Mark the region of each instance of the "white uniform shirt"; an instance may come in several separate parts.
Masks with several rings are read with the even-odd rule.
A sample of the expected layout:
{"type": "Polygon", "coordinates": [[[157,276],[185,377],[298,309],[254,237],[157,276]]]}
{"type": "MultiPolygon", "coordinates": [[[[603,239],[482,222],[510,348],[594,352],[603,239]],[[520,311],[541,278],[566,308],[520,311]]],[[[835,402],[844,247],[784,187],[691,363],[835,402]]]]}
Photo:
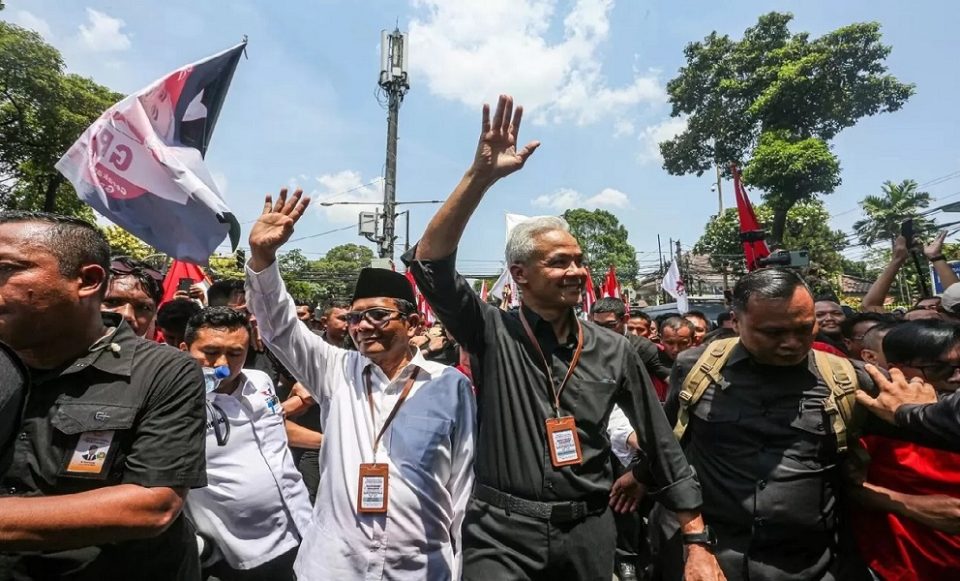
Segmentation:
{"type": "Polygon", "coordinates": [[[635,451],[627,443],[627,439],[635,430],[622,410],[619,406],[614,405],[608,420],[608,434],[611,444],[611,449],[625,467],[629,465],[633,458],[635,451]]]}
{"type": "Polygon", "coordinates": [[[250,569],[270,561],[297,547],[308,527],[312,514],[308,493],[289,451],[281,406],[275,395],[271,378],[261,371],[244,369],[238,387],[232,394],[208,393],[206,399],[224,412],[207,410],[206,453],[208,486],[191,490],[186,498],[185,512],[200,534],[213,542],[217,552],[234,569],[250,569]],[[219,446],[212,422],[218,422],[223,433],[223,422],[229,422],[229,437],[225,446],[219,446]]]}
{"type": "Polygon", "coordinates": [[[302,542],[295,566],[296,575],[303,581],[336,580],[443,580],[460,578],[461,526],[472,487],[476,404],[468,379],[455,369],[425,360],[420,354],[391,382],[378,367],[360,353],[333,347],[299,323],[293,301],[286,292],[275,263],[259,274],[247,268],[247,306],[257,319],[262,338],[291,373],[310,389],[320,408],[325,438],[320,451],[321,474],[311,527],[302,542]],[[360,463],[374,463],[373,440],[396,403],[404,383],[416,367],[420,369],[416,382],[381,440],[376,462],[389,464],[388,509],[386,515],[358,514],[357,501],[360,463]],[[371,417],[362,375],[368,366],[371,370],[371,386],[376,413],[371,417]]]}

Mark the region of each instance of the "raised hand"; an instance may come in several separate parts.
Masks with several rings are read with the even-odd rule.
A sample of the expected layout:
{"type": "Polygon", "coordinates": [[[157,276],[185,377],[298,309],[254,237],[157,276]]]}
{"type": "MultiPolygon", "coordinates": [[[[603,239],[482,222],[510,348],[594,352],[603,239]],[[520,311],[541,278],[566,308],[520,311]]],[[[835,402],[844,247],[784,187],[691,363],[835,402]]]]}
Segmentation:
{"type": "Polygon", "coordinates": [[[305,211],[309,203],[310,198],[302,198],[302,190],[297,189],[288,200],[287,195],[288,189],[282,188],[277,200],[274,204],[271,194],[266,196],[262,214],[251,230],[249,238],[251,253],[250,267],[256,271],[260,271],[272,264],[276,257],[277,250],[288,241],[294,230],[295,225],[305,211]]]}
{"type": "Polygon", "coordinates": [[[942,229],[938,234],[931,242],[923,247],[923,254],[928,260],[938,256],[942,256],[944,242],[947,235],[947,231],[942,229]]]}
{"type": "Polygon", "coordinates": [[[908,247],[906,238],[902,235],[897,237],[894,243],[892,254],[892,261],[895,262],[905,263],[910,255],[910,250],[908,247]]]}
{"type": "Polygon", "coordinates": [[[517,151],[517,139],[524,109],[518,105],[514,111],[512,96],[501,95],[491,121],[489,105],[484,103],[482,117],[482,129],[472,169],[475,174],[494,181],[510,174],[522,168],[527,160],[540,145],[540,141],[533,141],[517,151]]]}

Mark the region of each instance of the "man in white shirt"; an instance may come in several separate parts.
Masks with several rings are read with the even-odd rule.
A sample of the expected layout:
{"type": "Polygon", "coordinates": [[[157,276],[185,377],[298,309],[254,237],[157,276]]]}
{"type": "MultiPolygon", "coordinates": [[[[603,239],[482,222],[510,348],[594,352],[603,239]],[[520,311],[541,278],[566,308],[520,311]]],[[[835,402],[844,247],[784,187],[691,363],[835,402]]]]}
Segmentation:
{"type": "Polygon", "coordinates": [[[249,348],[251,331],[246,314],[228,307],[209,307],[192,316],[188,323],[181,349],[189,352],[204,368],[229,367],[229,375],[217,384],[208,383],[206,398],[207,427],[206,434],[207,487],[191,491],[186,500],[185,513],[195,526],[204,546],[201,556],[206,573],[225,581],[293,581],[293,565],[297,550],[311,520],[311,508],[307,491],[288,446],[282,409],[269,376],[260,371],[242,368],[249,348]]]}
{"type": "Polygon", "coordinates": [[[358,351],[347,351],[330,345],[298,322],[294,303],[285,290],[276,262],[276,251],[287,241],[308,202],[298,190],[289,200],[283,189],[275,205],[268,196],[263,214],[250,233],[251,258],[247,266],[247,307],[257,318],[262,338],[280,360],[310,391],[319,406],[325,431],[320,460],[321,473],[313,520],[294,566],[299,581],[351,579],[403,580],[443,580],[460,578],[461,526],[473,480],[475,401],[467,378],[453,369],[427,360],[408,346],[420,323],[411,286],[403,275],[384,269],[364,269],[360,274],[348,318],[348,331],[358,351]]]}

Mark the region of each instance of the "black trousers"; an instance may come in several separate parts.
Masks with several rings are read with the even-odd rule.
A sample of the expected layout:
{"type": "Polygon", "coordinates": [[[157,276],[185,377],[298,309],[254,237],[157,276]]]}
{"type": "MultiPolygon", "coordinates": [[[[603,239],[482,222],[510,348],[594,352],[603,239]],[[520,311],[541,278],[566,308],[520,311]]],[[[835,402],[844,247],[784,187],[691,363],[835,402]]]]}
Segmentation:
{"type": "Polygon", "coordinates": [[[223,560],[219,561],[204,571],[204,578],[213,577],[222,581],[295,581],[296,577],[293,570],[293,566],[298,552],[298,548],[294,548],[274,559],[255,568],[246,570],[237,570],[232,568],[223,560]]]}
{"type": "Polygon", "coordinates": [[[312,506],[315,502],[319,481],[319,450],[311,450],[303,450],[298,459],[296,459],[298,469],[302,476],[304,484],[308,492],[309,499],[312,506]]]}
{"type": "Polygon", "coordinates": [[[473,498],[468,503],[463,529],[463,579],[467,581],[552,581],[560,579],[567,581],[610,581],[612,577],[616,535],[611,509],[576,522],[557,524],[513,513],[473,498]]]}

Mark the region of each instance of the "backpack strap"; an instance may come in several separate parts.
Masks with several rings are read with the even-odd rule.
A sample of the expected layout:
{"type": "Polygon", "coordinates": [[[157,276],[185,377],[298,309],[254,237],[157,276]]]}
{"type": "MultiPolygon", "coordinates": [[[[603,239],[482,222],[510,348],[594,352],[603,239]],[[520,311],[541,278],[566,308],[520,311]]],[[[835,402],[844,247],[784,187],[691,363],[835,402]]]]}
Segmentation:
{"type": "Polygon", "coordinates": [[[858,440],[862,418],[857,410],[855,394],[859,386],[855,370],[852,364],[848,359],[836,356],[822,351],[814,350],[815,363],[822,378],[830,389],[831,395],[824,400],[824,407],[830,417],[837,443],[837,451],[841,453],[846,452],[849,447],[855,446],[858,440]]]}
{"type": "Polygon", "coordinates": [[[702,353],[684,380],[679,396],[679,408],[674,433],[678,441],[682,439],[689,421],[689,410],[702,396],[711,385],[718,384],[722,381],[721,371],[733,350],[739,342],[739,338],[729,338],[715,341],[702,353]]]}

